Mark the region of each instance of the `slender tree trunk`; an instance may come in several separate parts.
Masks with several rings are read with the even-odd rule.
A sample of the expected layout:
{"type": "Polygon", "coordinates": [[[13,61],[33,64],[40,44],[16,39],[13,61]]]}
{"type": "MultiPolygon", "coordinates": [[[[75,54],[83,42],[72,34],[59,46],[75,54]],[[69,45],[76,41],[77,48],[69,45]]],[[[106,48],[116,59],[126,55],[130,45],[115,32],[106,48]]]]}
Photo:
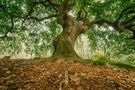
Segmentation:
{"type": "Polygon", "coordinates": [[[80,59],[80,58],[76,53],[74,49],[74,45],[77,37],[78,36],[82,33],[85,32],[86,28],[87,27],[85,27],[79,22],[75,20],[75,18],[69,15],[64,15],[62,16],[61,16],[58,18],[57,19],[58,24],[62,25],[63,29],[63,32],[55,39],[53,43],[54,45],[55,50],[52,57],[57,58],[71,58],[80,59]]]}

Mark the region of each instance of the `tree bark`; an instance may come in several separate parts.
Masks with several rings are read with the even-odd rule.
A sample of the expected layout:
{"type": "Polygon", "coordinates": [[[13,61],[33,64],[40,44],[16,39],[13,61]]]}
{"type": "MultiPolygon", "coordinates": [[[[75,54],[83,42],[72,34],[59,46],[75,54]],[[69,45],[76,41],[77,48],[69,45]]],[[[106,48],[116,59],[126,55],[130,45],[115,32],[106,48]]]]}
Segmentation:
{"type": "Polygon", "coordinates": [[[80,58],[76,53],[74,49],[74,45],[77,37],[78,36],[83,33],[87,30],[87,27],[82,25],[81,23],[75,20],[75,18],[67,14],[63,15],[62,15],[59,17],[57,19],[58,24],[60,24],[63,28],[63,32],[55,39],[53,43],[55,50],[52,56],[52,57],[57,59],[58,58],[71,58],[80,59],[80,58]]]}

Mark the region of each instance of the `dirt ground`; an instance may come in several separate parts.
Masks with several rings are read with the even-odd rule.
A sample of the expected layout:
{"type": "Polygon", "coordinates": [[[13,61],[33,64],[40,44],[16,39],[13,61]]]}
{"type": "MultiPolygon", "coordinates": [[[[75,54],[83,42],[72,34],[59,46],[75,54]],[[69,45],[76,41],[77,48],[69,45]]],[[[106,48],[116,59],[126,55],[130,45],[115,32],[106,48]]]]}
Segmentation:
{"type": "MultiPolygon", "coordinates": [[[[20,61],[14,60],[1,60],[0,63],[0,90],[135,90],[135,70],[128,70],[120,68],[116,68],[108,66],[96,66],[88,64],[75,63],[71,62],[65,62],[61,60],[54,62],[47,60],[39,60],[40,62],[25,64],[30,61],[28,60],[24,60],[20,61]]],[[[36,60],[32,62],[38,61],[38,58],[37,60],[36,60]]]]}

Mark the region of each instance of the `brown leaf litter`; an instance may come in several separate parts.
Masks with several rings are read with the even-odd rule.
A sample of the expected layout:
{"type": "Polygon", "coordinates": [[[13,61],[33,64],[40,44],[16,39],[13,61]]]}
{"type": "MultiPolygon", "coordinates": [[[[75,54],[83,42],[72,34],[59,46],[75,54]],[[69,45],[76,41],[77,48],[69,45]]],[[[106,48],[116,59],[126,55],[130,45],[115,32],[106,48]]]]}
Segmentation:
{"type": "Polygon", "coordinates": [[[41,61],[40,63],[22,64],[16,62],[14,61],[6,60],[2,62],[4,63],[0,63],[0,90],[135,90],[135,70],[129,70],[117,68],[108,67],[104,66],[97,66],[85,64],[77,63],[68,63],[63,61],[59,62],[53,62],[48,60],[46,61],[41,61]]]}

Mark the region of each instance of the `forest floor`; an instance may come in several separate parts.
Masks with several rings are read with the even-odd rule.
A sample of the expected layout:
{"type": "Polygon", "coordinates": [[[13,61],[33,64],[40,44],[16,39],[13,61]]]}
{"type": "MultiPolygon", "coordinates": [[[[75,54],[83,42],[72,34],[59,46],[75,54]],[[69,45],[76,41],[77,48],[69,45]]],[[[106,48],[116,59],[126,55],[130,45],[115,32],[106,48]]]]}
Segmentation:
{"type": "Polygon", "coordinates": [[[135,90],[135,70],[130,70],[108,66],[95,66],[91,64],[85,64],[69,62],[64,62],[63,60],[59,60],[55,62],[45,59],[40,60],[36,59],[38,60],[0,60],[0,90],[135,90]],[[34,62],[35,63],[31,63],[30,61],[34,62]],[[29,64],[25,64],[28,63],[29,62],[29,64]]]}

